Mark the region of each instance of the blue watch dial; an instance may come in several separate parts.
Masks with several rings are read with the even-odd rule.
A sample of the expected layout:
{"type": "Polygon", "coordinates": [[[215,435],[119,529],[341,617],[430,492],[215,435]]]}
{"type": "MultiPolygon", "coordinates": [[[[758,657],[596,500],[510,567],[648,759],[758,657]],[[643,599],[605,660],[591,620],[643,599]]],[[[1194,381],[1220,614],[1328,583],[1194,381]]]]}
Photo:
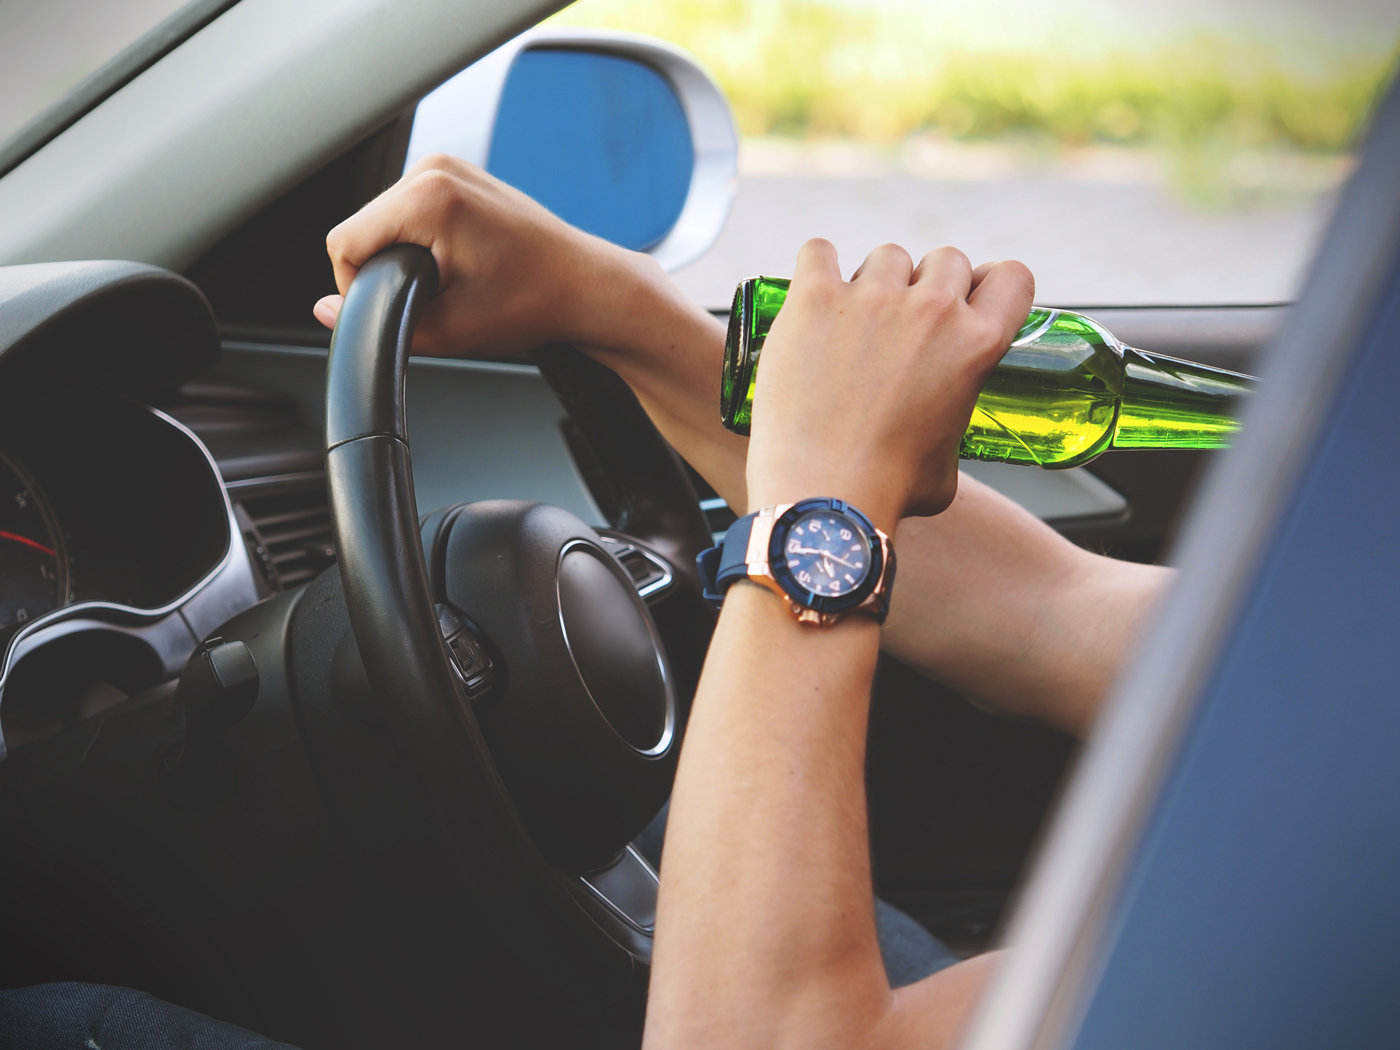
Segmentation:
{"type": "Polygon", "coordinates": [[[804,514],[788,528],[783,544],[785,564],[797,583],[818,596],[839,597],[852,593],[867,579],[872,565],[871,547],[863,531],[844,515],[827,510],[817,510],[804,514]]]}

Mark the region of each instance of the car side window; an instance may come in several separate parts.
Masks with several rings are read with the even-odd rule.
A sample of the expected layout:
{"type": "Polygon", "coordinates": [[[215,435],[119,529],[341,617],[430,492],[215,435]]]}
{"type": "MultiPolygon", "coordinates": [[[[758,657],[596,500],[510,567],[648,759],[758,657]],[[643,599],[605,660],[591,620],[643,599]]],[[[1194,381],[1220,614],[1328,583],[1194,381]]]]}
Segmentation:
{"type": "Polygon", "coordinates": [[[978,261],[1019,257],[1036,273],[1038,300],[1059,305],[1192,305],[1284,302],[1295,297],[1373,105],[1394,71],[1400,7],[1350,0],[1266,5],[1239,0],[1218,4],[993,0],[979,5],[841,0],[710,4],[580,0],[545,24],[618,29],[658,36],[694,53],[727,93],[742,137],[737,195],[725,230],[710,252],[674,275],[688,293],[708,307],[727,306],[737,276],[788,273],[801,241],[819,235],[834,241],[848,273],[873,246],[893,240],[918,255],[942,244],[956,244],[978,261]]]}

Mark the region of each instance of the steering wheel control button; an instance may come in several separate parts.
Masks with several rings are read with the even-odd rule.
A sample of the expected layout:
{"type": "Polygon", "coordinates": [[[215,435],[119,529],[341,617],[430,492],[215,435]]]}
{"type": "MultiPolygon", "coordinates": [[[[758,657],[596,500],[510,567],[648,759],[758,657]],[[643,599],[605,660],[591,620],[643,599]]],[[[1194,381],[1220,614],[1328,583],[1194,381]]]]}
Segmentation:
{"type": "Polygon", "coordinates": [[[674,582],[674,574],[669,564],[662,558],[636,545],[607,534],[603,534],[599,536],[604,547],[627,571],[633,582],[639,596],[649,600],[667,592],[674,582]]]}
{"type": "Polygon", "coordinates": [[[496,663],[492,658],[483,639],[463,617],[447,605],[438,604],[436,608],[439,626],[452,668],[468,697],[473,703],[486,698],[494,689],[498,676],[496,663]]]}
{"type": "Polygon", "coordinates": [[[623,580],[605,561],[601,548],[579,541],[566,548],[560,559],[558,581],[560,615],[566,642],[580,676],[594,702],[611,727],[632,747],[644,753],[656,748],[667,728],[667,689],[649,626],[623,580]]]}
{"type": "Polygon", "coordinates": [[[253,656],[246,643],[240,640],[225,643],[220,636],[205,641],[181,673],[174,697],[185,713],[186,733],[184,742],[167,760],[167,774],[170,784],[185,802],[204,803],[217,796],[224,782],[222,738],[224,731],[251,712],[260,691],[260,674],[253,656]]]}
{"type": "Polygon", "coordinates": [[[248,647],[243,641],[224,642],[222,638],[215,637],[206,641],[181,675],[177,695],[185,709],[191,736],[204,731],[220,732],[250,712],[256,700],[260,685],[258,668],[248,647]]]}

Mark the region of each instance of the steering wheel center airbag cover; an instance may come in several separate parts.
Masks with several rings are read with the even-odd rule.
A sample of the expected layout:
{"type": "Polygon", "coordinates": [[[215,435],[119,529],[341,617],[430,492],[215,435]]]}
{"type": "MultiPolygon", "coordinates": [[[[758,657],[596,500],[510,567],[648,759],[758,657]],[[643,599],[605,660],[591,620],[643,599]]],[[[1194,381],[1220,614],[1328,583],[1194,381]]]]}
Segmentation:
{"type": "Polygon", "coordinates": [[[474,621],[502,657],[506,686],[478,708],[477,717],[513,799],[540,848],[562,866],[579,872],[605,863],[641,830],[665,802],[674,772],[676,703],[657,629],[625,570],[605,552],[596,533],[574,515],[551,505],[494,499],[455,507],[431,516],[425,526],[434,595],[474,621]]]}
{"type": "Polygon", "coordinates": [[[662,753],[670,743],[672,728],[665,670],[655,632],[631,583],[622,579],[610,555],[593,544],[579,539],[567,544],[560,556],[558,574],[558,600],[563,637],[579,675],[601,715],[626,743],[645,755],[662,753]]]}

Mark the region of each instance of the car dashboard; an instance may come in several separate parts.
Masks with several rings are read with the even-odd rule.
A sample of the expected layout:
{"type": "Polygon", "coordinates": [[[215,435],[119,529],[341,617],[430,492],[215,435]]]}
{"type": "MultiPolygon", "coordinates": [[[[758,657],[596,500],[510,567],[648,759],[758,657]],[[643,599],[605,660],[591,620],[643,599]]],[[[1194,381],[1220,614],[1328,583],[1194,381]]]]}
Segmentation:
{"type": "Polygon", "coordinates": [[[151,405],[169,399],[183,379],[218,356],[212,319],[197,289],[172,273],[137,264],[105,262],[12,267],[0,274],[0,729],[0,755],[56,735],[178,674],[202,637],[230,616],[258,599],[255,578],[230,501],[210,452],[186,426],[151,405]]]}
{"type": "MultiPolygon", "coordinates": [[[[203,641],[260,600],[299,591],[336,562],[324,471],[325,347],[274,333],[219,332],[201,290],[175,274],[133,264],[82,263],[0,269],[0,729],[0,806],[37,777],[83,777],[130,750],[126,737],[150,739],[157,765],[178,750],[185,723],[174,697],[175,679],[203,641]],[[28,271],[43,297],[12,291],[15,271],[28,271]]],[[[1054,732],[976,711],[951,692],[886,658],[876,688],[871,720],[869,791],[874,859],[881,892],[960,950],[984,947],[1074,746],[1054,732]]],[[[584,375],[574,391],[560,387],[558,367],[413,357],[405,380],[413,475],[420,515],[457,502],[507,498],[554,504],[599,527],[611,526],[654,544],[636,517],[659,482],[655,463],[627,458],[648,441],[644,416],[604,437],[577,396],[599,377],[584,375]]],[[[975,476],[1012,497],[1075,541],[1124,558],[1157,559],[1206,453],[1105,457],[1085,470],[1054,472],[974,464],[975,476]]],[[[1141,341],[1205,360],[1258,348],[1265,335],[1251,332],[1223,348],[1185,344],[1194,321],[1207,334],[1220,328],[1215,319],[1182,311],[1165,317],[1169,331],[1141,341]]],[[[269,701],[242,728],[249,757],[300,753],[293,716],[269,701]]],[[[677,620],[650,593],[646,599],[663,630],[697,636],[687,674],[697,676],[707,633],[677,620]]],[[[690,475],[709,532],[721,533],[733,516],[718,495],[690,475]]],[[[640,589],[654,585],[655,558],[617,550],[640,589]]],[[[1153,316],[1121,310],[1111,324],[1132,338],[1153,316]]]]}
{"type": "Polygon", "coordinates": [[[6,749],[50,736],[143,688],[177,674],[202,637],[230,615],[258,598],[244,545],[233,543],[237,522],[212,458],[191,432],[168,415],[118,394],[86,390],[10,410],[0,422],[0,644],[7,651],[0,682],[0,705],[6,749]]]}

